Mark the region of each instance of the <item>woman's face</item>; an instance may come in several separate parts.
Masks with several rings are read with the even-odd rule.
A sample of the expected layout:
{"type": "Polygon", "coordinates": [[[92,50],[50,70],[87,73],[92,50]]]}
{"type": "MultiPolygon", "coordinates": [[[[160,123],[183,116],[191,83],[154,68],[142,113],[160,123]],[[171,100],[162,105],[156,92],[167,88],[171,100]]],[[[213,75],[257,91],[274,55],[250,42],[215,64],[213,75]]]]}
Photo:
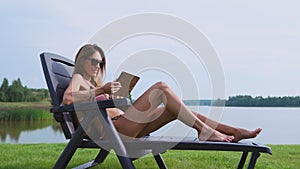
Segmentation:
{"type": "Polygon", "coordinates": [[[85,76],[86,74],[87,78],[90,78],[94,76],[97,76],[97,74],[100,68],[100,66],[102,63],[102,58],[99,52],[97,50],[93,55],[85,59],[84,62],[85,76]]]}

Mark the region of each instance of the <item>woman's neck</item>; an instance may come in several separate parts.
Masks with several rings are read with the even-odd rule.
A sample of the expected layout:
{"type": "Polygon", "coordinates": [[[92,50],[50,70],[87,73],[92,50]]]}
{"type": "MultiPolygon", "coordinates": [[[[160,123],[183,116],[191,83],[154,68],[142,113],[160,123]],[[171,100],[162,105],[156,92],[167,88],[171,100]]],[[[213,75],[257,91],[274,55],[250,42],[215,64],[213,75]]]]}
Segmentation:
{"type": "Polygon", "coordinates": [[[83,75],[83,79],[84,79],[90,82],[91,80],[91,76],[89,76],[85,74],[83,75]]]}

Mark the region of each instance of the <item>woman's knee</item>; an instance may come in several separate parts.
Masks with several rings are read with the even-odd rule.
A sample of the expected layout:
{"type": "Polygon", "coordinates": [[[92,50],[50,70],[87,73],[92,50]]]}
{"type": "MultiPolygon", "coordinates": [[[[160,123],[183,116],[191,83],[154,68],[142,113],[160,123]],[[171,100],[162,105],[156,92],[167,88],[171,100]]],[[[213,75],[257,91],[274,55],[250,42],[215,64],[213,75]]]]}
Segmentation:
{"type": "Polygon", "coordinates": [[[160,104],[160,103],[165,101],[166,99],[166,94],[169,93],[170,89],[168,85],[165,83],[161,81],[160,82],[156,82],[150,89],[149,99],[151,103],[156,103],[152,105],[155,105],[160,104]]]}
{"type": "Polygon", "coordinates": [[[160,81],[154,84],[155,88],[161,90],[161,91],[165,91],[169,89],[169,86],[165,83],[166,82],[160,81]]]}

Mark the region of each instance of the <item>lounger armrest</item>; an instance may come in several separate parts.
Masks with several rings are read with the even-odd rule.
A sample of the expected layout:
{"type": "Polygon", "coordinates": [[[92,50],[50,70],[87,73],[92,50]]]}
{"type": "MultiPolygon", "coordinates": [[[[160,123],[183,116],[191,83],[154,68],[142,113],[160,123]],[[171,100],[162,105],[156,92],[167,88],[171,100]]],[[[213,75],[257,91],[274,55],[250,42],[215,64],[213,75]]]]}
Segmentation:
{"type": "Polygon", "coordinates": [[[54,113],[71,112],[75,111],[75,109],[78,110],[88,110],[93,108],[95,104],[97,104],[99,109],[114,108],[118,108],[123,109],[129,107],[131,104],[129,99],[125,98],[120,98],[122,99],[116,99],[102,100],[95,102],[86,102],[76,103],[76,105],[72,104],[70,105],[66,105],[54,107],[53,106],[50,110],[50,112],[54,113]]]}

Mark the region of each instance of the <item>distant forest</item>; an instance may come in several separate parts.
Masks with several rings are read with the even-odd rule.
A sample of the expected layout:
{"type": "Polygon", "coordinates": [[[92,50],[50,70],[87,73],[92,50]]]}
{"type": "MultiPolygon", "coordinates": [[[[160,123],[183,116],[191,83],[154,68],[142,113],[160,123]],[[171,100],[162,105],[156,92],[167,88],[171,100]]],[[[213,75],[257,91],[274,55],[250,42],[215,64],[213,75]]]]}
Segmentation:
{"type": "Polygon", "coordinates": [[[239,95],[237,96],[229,97],[228,101],[227,99],[225,105],[228,106],[243,106],[262,107],[300,107],[300,96],[294,96],[274,97],[269,97],[271,96],[264,98],[260,96],[254,97],[253,97],[249,95],[239,95]]]}
{"type": "Polygon", "coordinates": [[[4,78],[2,83],[0,87],[0,102],[34,102],[41,101],[49,97],[48,90],[46,89],[36,89],[28,88],[27,86],[23,86],[21,81],[19,77],[17,80],[12,80],[12,84],[9,84],[7,78],[4,78]]]}
{"type": "Polygon", "coordinates": [[[184,103],[188,105],[194,105],[211,106],[209,105],[218,106],[230,106],[251,107],[300,107],[300,96],[294,96],[274,97],[267,97],[263,98],[262,96],[253,97],[249,95],[238,95],[236,96],[232,96],[225,100],[217,99],[219,100],[184,100],[184,103]]]}

